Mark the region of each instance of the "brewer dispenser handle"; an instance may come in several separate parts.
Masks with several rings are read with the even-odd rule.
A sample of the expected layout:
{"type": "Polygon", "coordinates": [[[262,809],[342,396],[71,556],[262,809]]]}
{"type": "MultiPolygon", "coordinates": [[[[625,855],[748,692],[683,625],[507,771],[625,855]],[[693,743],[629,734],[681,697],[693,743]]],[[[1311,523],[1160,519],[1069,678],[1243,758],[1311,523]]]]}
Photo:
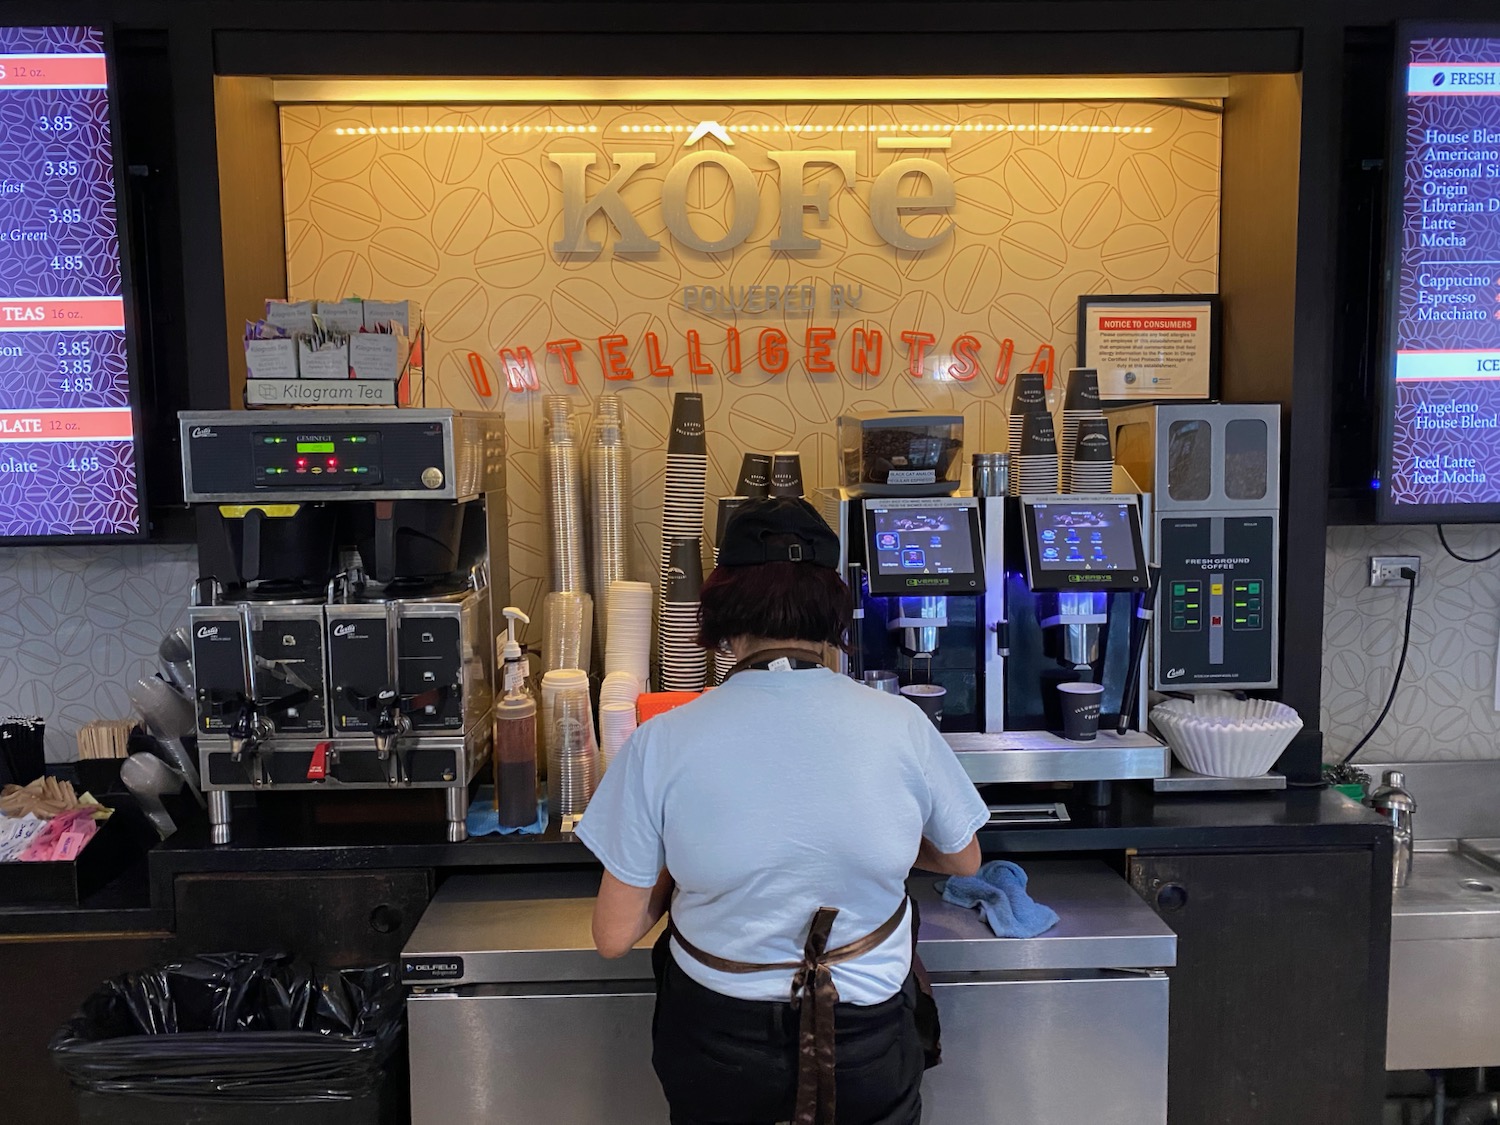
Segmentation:
{"type": "Polygon", "coordinates": [[[395,532],[394,501],[385,500],[374,502],[376,559],[374,565],[375,577],[378,582],[385,583],[392,581],[396,577],[395,552],[395,532]]]}

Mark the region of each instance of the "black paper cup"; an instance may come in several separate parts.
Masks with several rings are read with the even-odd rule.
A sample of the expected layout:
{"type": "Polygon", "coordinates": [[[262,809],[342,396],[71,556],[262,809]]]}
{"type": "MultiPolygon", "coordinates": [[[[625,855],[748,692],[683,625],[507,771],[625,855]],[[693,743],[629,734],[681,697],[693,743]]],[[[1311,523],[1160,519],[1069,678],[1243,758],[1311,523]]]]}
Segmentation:
{"type": "Polygon", "coordinates": [[[728,524],[735,511],[748,501],[748,497],[737,495],[733,496],[719,497],[717,505],[717,516],[714,542],[716,552],[722,544],[728,524]]]}
{"type": "Polygon", "coordinates": [[[765,499],[769,494],[772,457],[762,453],[745,453],[735,491],[737,495],[754,499],[765,499]]]}
{"type": "Polygon", "coordinates": [[[1088,418],[1080,420],[1072,451],[1072,459],[1075,464],[1082,464],[1114,461],[1107,419],[1100,418],[1088,418]]]}
{"type": "Polygon", "coordinates": [[[900,694],[918,706],[936,728],[941,726],[946,691],[944,687],[934,684],[912,684],[900,687],[900,694]]]}
{"type": "Polygon", "coordinates": [[[1100,410],[1098,374],[1096,369],[1076,368],[1070,370],[1064,400],[1064,410],[1100,410]]]}
{"type": "Polygon", "coordinates": [[[1022,419],[1019,454],[1022,458],[1039,457],[1056,457],[1057,451],[1055,426],[1051,415],[1045,412],[1025,414],[1022,419]]]}
{"type": "Polygon", "coordinates": [[[1046,413],[1046,378],[1043,372],[1025,372],[1017,376],[1011,404],[1011,414],[1046,413]]]}
{"type": "Polygon", "coordinates": [[[665,575],[666,580],[665,591],[667,603],[696,603],[702,588],[703,576],[700,538],[695,537],[679,537],[672,540],[665,575]]]}
{"type": "Polygon", "coordinates": [[[674,396],[672,419],[667,454],[689,454],[707,456],[703,399],[702,394],[682,392],[674,396]]]}
{"type": "Polygon", "coordinates": [[[779,451],[772,455],[769,497],[801,498],[804,494],[800,455],[797,451],[779,451]]]}
{"type": "Polygon", "coordinates": [[[1097,737],[1102,703],[1103,685],[1091,683],[1060,683],[1058,689],[1060,706],[1063,722],[1063,736],[1071,741],[1092,741],[1097,737]]]}

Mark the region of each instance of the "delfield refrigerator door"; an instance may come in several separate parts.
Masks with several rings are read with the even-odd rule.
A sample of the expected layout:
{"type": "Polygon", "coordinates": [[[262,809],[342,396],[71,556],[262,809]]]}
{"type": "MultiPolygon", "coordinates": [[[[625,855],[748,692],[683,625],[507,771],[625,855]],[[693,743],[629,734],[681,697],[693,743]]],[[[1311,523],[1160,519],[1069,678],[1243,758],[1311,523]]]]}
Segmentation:
{"type": "MultiPolygon", "coordinates": [[[[402,977],[413,990],[408,1003],[413,1125],[535,1125],[540,1121],[606,1125],[663,1125],[669,1114],[650,1062],[653,1001],[648,938],[623,959],[605,962],[591,949],[590,924],[596,873],[558,873],[453,877],[444,884],[402,954],[402,977]]],[[[1028,864],[1031,893],[1060,913],[1059,925],[1036,939],[998,939],[976,913],[942,902],[933,876],[914,876],[907,885],[923,917],[919,948],[930,972],[943,1023],[944,1063],[924,1078],[924,1122],[928,1125],[1166,1125],[1168,981],[1163,971],[1176,962],[1176,937],[1120,877],[1100,863],[1048,861],[1028,864]]]]}

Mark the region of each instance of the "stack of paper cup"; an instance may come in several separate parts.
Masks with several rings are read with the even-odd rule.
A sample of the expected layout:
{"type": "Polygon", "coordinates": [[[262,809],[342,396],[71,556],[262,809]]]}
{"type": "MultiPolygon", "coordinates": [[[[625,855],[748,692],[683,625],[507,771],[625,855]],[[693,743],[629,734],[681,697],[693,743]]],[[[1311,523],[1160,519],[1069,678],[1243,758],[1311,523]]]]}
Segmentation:
{"type": "Polygon", "coordinates": [[[587,592],[587,577],[579,443],[569,399],[561,395],[548,395],[543,398],[544,430],[542,451],[543,489],[549,540],[549,580],[552,591],[587,592]]]}
{"type": "Polygon", "coordinates": [[[771,455],[751,452],[743,455],[742,464],[735,494],[749,498],[763,499],[769,495],[771,468],[771,455]]]}
{"type": "Polygon", "coordinates": [[[1063,484],[1071,491],[1071,465],[1081,422],[1086,419],[1104,419],[1100,403],[1097,370],[1085,368],[1070,369],[1067,382],[1061,419],[1060,451],[1061,463],[1060,474],[1063,484]]]}
{"type": "Polygon", "coordinates": [[[607,771],[615,758],[637,726],[636,705],[632,702],[601,702],[599,719],[602,771],[607,771]]]}
{"type": "Polygon", "coordinates": [[[660,682],[663,690],[700,690],[706,679],[706,655],[695,645],[698,591],[701,587],[701,543],[704,532],[707,454],[702,394],[678,393],[675,397],[667,451],[658,594],[660,682]],[[675,585],[680,595],[676,607],[669,611],[669,588],[675,585]],[[691,540],[697,564],[688,567],[685,542],[691,540]],[[674,584],[671,574],[674,550],[680,554],[678,578],[674,584]],[[691,685],[698,666],[702,667],[695,686],[667,687],[668,683],[691,685]],[[691,572],[699,576],[689,592],[687,586],[691,572]],[[692,618],[691,634],[686,626],[689,612],[692,618]],[[669,653],[673,672],[668,673],[669,653]]]}
{"type": "Polygon", "coordinates": [[[773,453],[771,461],[771,474],[768,495],[773,498],[788,498],[799,499],[803,497],[805,492],[799,453],[793,449],[773,453]]]}
{"type": "Polygon", "coordinates": [[[612,703],[627,703],[634,706],[636,701],[643,692],[644,686],[631,672],[616,671],[607,674],[601,684],[599,696],[601,706],[612,703]]]}
{"type": "Polygon", "coordinates": [[[605,664],[606,682],[615,673],[628,674],[638,684],[637,694],[648,685],[652,642],[652,619],[653,591],[649,582],[619,581],[612,584],[609,591],[607,638],[605,644],[605,664]]]}
{"type": "Polygon", "coordinates": [[[663,691],[701,691],[707,679],[707,652],[697,642],[699,619],[699,599],[702,583],[701,537],[678,537],[672,541],[668,556],[659,633],[660,647],[660,683],[663,691]]]}
{"type": "Polygon", "coordinates": [[[542,708],[545,744],[547,752],[549,812],[560,824],[563,818],[584,813],[596,787],[599,774],[599,752],[591,712],[591,701],[587,673],[576,669],[562,669],[545,673],[542,683],[542,708]]]}
{"type": "Polygon", "coordinates": [[[1059,491],[1058,458],[1055,429],[1052,416],[1044,411],[1023,413],[1020,435],[1019,454],[1012,453],[1009,479],[1018,494],[1055,494],[1059,491]]]}
{"type": "Polygon", "coordinates": [[[1114,462],[1108,424],[1104,417],[1084,419],[1080,422],[1070,465],[1068,491],[1074,493],[1110,493],[1113,489],[1114,462]]]}
{"type": "Polygon", "coordinates": [[[631,502],[630,493],[630,458],[624,431],[624,414],[619,395],[606,394],[600,397],[589,446],[589,502],[592,579],[590,588],[594,595],[594,632],[602,649],[607,642],[607,593],[612,582],[628,577],[631,502]]]}
{"type": "MultiPolygon", "coordinates": [[[[717,567],[720,550],[728,523],[735,510],[747,502],[749,498],[744,496],[719,497],[714,546],[714,562],[717,567]]],[[[720,650],[714,653],[714,668],[713,683],[717,685],[723,683],[735,661],[734,654],[720,650]]]]}
{"type": "Polygon", "coordinates": [[[1040,372],[1025,372],[1017,375],[1011,402],[1008,423],[1009,451],[1011,456],[1009,483],[1011,495],[1018,495],[1025,490],[1020,487],[1021,473],[1017,470],[1022,460],[1023,429],[1027,416],[1034,414],[1047,415],[1046,390],[1046,376],[1040,372]]]}
{"type": "Polygon", "coordinates": [[[571,669],[589,670],[592,651],[593,606],[590,595],[567,591],[549,593],[544,599],[544,644],[543,649],[544,671],[571,669]]]}
{"type": "Polygon", "coordinates": [[[707,457],[702,394],[680,393],[675,395],[667,452],[662,521],[659,596],[664,599],[668,558],[672,542],[679,538],[703,536],[707,457]]]}

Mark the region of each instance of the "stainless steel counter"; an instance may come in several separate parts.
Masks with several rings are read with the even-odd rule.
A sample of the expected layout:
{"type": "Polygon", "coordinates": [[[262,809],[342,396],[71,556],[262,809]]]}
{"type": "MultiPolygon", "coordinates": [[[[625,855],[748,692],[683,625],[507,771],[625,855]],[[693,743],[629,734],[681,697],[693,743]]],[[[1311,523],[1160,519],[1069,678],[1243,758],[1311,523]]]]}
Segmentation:
{"type": "MultiPolygon", "coordinates": [[[[610,962],[599,957],[593,947],[590,924],[598,876],[588,871],[531,875],[462,876],[449,879],[409,941],[403,955],[403,974],[413,984],[441,983],[445,987],[482,983],[650,980],[649,951],[658,931],[651,932],[628,956],[610,962]],[[434,960],[456,963],[456,974],[434,978],[419,966],[434,960]]],[[[921,909],[920,953],[930,972],[1005,972],[1035,970],[1162,968],[1175,964],[1176,937],[1121,879],[1098,862],[1056,861],[1032,865],[1030,893],[1060,913],[1060,923],[1041,937],[1022,940],[996,938],[977,910],[965,910],[942,901],[938,890],[941,878],[914,875],[907,887],[921,909]]]]}
{"type": "MultiPolygon", "coordinates": [[[[529,1125],[544,1119],[624,1125],[660,1125],[666,1111],[650,1065],[652,995],[648,936],[626,958],[605,962],[592,950],[590,919],[598,876],[590,871],[453,878],[444,884],[402,954],[403,976],[415,989],[409,1004],[414,1125],[478,1120],[529,1125]]],[[[1062,861],[1027,864],[1032,895],[1060,912],[1060,925],[1036,939],[997,939],[978,915],[940,901],[934,876],[913,877],[908,887],[923,909],[919,944],[944,1021],[945,1063],[923,1083],[926,1125],[970,1125],[977,1121],[1054,1125],[1166,1125],[1167,980],[1161,970],[1175,964],[1176,937],[1119,876],[1098,862],[1062,861]]]]}

